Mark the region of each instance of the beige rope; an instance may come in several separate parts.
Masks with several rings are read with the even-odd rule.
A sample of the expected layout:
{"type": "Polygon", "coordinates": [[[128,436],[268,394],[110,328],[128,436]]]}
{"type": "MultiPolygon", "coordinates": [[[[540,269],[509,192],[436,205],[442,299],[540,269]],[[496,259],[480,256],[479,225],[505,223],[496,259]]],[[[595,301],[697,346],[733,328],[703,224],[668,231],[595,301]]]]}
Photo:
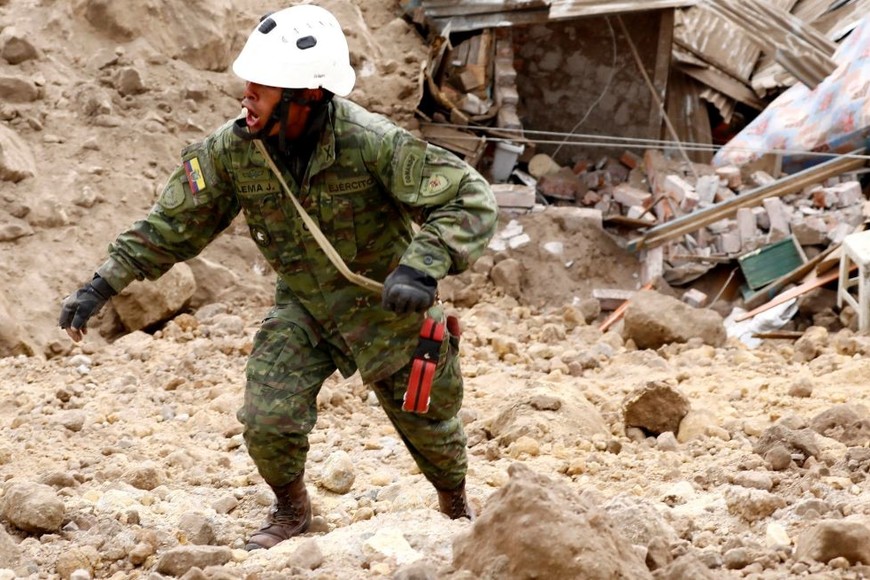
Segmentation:
{"type": "Polygon", "coordinates": [[[349,281],[373,292],[380,294],[383,290],[383,284],[351,271],[321,231],[317,224],[308,214],[293,194],[261,140],[255,139],[254,144],[263,156],[272,171],[276,176],[285,192],[299,214],[303,222],[314,237],[317,243],[326,254],[330,261],[343,276],[349,281]]]}

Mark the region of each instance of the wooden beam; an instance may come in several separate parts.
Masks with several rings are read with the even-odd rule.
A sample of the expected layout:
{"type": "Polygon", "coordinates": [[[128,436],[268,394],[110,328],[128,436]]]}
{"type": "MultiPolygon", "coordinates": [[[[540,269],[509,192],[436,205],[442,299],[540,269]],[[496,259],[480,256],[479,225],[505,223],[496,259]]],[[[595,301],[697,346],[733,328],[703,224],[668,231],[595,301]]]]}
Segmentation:
{"type": "Polygon", "coordinates": [[[828,178],[861,168],[866,164],[866,159],[858,156],[865,150],[861,148],[845,156],[840,156],[786,177],[770,184],[749,191],[710,207],[689,214],[652,228],[641,238],[629,242],[628,247],[632,252],[648,247],[654,247],[735,214],[739,208],[758,206],[764,199],[771,197],[779,197],[799,191],[805,187],[823,181],[828,178]]]}
{"type": "MultiPolygon", "coordinates": [[[[674,10],[662,10],[660,15],[656,54],[652,82],[660,102],[666,102],[667,98],[668,79],[670,69],[675,15],[674,10]]],[[[650,107],[649,139],[658,139],[662,137],[664,117],[667,113],[663,107],[650,107]]]]}

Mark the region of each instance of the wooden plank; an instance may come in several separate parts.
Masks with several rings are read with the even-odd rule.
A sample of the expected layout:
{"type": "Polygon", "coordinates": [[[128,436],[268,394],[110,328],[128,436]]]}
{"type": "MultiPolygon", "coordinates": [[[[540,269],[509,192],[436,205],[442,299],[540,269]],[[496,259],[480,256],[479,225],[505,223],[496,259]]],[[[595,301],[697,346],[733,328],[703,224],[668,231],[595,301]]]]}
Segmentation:
{"type": "Polygon", "coordinates": [[[482,148],[485,148],[486,143],[485,139],[466,132],[451,128],[435,125],[422,125],[420,129],[424,139],[434,144],[441,146],[462,156],[469,160],[476,158],[482,148]]]}
{"type": "Polygon", "coordinates": [[[546,23],[550,21],[547,9],[540,9],[519,11],[511,13],[501,13],[432,18],[430,21],[432,28],[440,34],[449,29],[450,32],[466,32],[489,28],[498,28],[546,23]]]}
{"type": "Polygon", "coordinates": [[[695,150],[686,152],[692,161],[709,164],[713,156],[713,145],[709,114],[706,104],[701,98],[702,84],[685,74],[677,66],[671,70],[668,86],[667,103],[668,115],[675,128],[678,138],[684,142],[709,146],[709,150],[695,150]]]}
{"type": "Polygon", "coordinates": [[[551,0],[550,5],[550,16],[552,20],[626,13],[644,11],[692,7],[697,4],[697,0],[627,0],[623,1],[615,0],[551,0]]]}
{"type": "Polygon", "coordinates": [[[795,331],[780,330],[776,331],[753,333],[753,338],[766,339],[780,339],[795,340],[800,338],[804,335],[804,331],[795,331]]]}
{"type": "MultiPolygon", "coordinates": [[[[814,276],[805,282],[781,294],[777,295],[774,299],[763,305],[736,317],[734,321],[739,322],[751,318],[774,307],[800,296],[816,288],[823,286],[828,283],[838,279],[839,275],[839,270],[835,269],[821,276],[814,276]]],[[[857,266],[853,266],[852,270],[857,270],[857,266]]]]}
{"type": "MultiPolygon", "coordinates": [[[[669,75],[671,64],[671,50],[673,43],[674,19],[674,10],[662,10],[659,19],[659,30],[654,68],[651,78],[659,102],[666,102],[669,75]]],[[[650,107],[649,128],[648,138],[657,140],[663,136],[665,111],[660,107],[650,107]]]]}
{"type": "Polygon", "coordinates": [[[483,0],[463,1],[423,0],[422,6],[427,16],[433,18],[448,18],[460,16],[491,14],[501,14],[531,9],[547,9],[548,3],[544,0],[483,0]]]}
{"type": "Polygon", "coordinates": [[[677,68],[698,81],[727,96],[759,111],[764,109],[766,105],[755,93],[750,87],[735,78],[728,75],[716,67],[700,67],[682,64],[677,68]]]}
{"type": "MultiPolygon", "coordinates": [[[[607,329],[622,318],[630,303],[630,300],[626,300],[609,315],[602,323],[599,327],[600,332],[606,332],[607,329]]],[[[642,286],[640,290],[650,290],[653,286],[653,282],[648,282],[642,286]]]]}

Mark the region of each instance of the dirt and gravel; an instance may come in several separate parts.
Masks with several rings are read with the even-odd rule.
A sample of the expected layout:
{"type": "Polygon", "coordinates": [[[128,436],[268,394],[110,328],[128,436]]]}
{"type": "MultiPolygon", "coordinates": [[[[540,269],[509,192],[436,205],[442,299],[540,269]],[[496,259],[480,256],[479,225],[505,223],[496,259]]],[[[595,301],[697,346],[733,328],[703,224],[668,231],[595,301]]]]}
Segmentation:
{"type": "MultiPolygon", "coordinates": [[[[567,218],[563,207],[503,218],[499,232],[522,230],[529,242],[519,248],[489,252],[470,273],[446,282],[442,294],[464,323],[462,349],[466,394],[462,413],[469,439],[469,496],[479,516],[474,522],[449,520],[360,378],[330,377],[318,398],[319,416],[307,469],[316,518],[310,531],[267,552],[244,552],[245,537],[263,521],[272,498],[245,452],[235,412],[242,400],[244,363],[259,321],[270,304],[273,278],[241,224],[234,224],[202,257],[221,278],[197,280],[198,304],[156,327],[119,336],[99,333],[112,324],[111,308],[82,344],[73,344],[55,324],[61,299],[91,276],[114,236],[151,207],[181,148],[237,113],[241,82],[226,68],[255,21],[274,6],[261,1],[144,2],[0,0],[0,154],[4,160],[0,184],[0,341],[6,349],[0,367],[0,580],[26,578],[402,579],[619,578],[870,578],[870,411],[867,407],[870,339],[852,331],[811,327],[800,340],[767,340],[757,346],[705,336],[643,349],[621,323],[601,333],[603,315],[590,298],[595,287],[637,289],[640,266],[610,233],[567,218]]],[[[360,81],[353,98],[413,129],[420,69],[428,48],[393,0],[323,1],[345,23],[360,81]]],[[[671,299],[661,317],[686,316],[671,299]]]]}

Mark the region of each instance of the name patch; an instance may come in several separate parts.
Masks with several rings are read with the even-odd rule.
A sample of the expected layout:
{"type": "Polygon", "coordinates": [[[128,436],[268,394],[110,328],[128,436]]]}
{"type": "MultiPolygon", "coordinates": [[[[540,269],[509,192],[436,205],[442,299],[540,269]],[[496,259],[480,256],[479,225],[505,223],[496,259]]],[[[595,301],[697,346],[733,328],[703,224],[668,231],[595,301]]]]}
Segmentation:
{"type": "Polygon", "coordinates": [[[353,192],[368,189],[374,186],[375,182],[374,178],[370,176],[365,177],[353,180],[337,182],[332,182],[327,184],[327,191],[332,194],[353,192]]]}
{"type": "Polygon", "coordinates": [[[270,181],[264,182],[241,183],[237,187],[237,192],[242,195],[248,194],[271,193],[277,191],[277,187],[270,181]]]}

